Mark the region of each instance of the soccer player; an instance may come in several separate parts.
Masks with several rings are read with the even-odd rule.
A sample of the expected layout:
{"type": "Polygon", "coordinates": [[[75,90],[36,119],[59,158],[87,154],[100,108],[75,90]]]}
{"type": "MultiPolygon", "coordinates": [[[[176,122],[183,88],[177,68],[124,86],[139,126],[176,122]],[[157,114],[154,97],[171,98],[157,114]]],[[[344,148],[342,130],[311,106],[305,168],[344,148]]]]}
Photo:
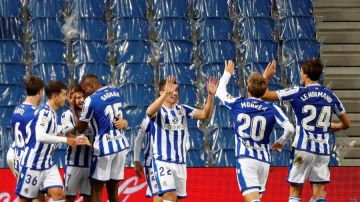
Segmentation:
{"type": "Polygon", "coordinates": [[[203,109],[195,109],[186,105],[178,104],[178,89],[173,76],[169,76],[166,80],[161,81],[159,85],[159,97],[147,108],[147,114],[154,123],[155,130],[153,148],[153,157],[152,164],[158,189],[158,195],[162,197],[160,200],[169,202],[170,201],[174,202],[187,196],[186,191],[186,142],[187,120],[188,118],[199,119],[207,119],[211,117],[214,103],[214,97],[217,87],[217,80],[214,78],[210,78],[207,87],[208,95],[208,99],[203,109]]]}
{"type": "MultiPolygon", "coordinates": [[[[329,166],[331,150],[330,151],[329,140],[330,132],[346,129],[350,127],[350,121],[341,102],[333,92],[319,84],[318,81],[323,71],[323,65],[319,59],[306,61],[301,68],[301,77],[304,87],[294,87],[287,89],[275,91],[267,91],[262,99],[271,100],[276,100],[289,101],[292,107],[296,117],[296,134],[292,146],[293,148],[292,161],[289,167],[289,172],[287,180],[290,184],[290,193],[289,202],[297,202],[301,200],[301,194],[303,183],[308,176],[312,186],[313,198],[318,202],[326,201],[324,193],[324,184],[330,183],[330,175],[329,166]],[[331,117],[333,112],[338,116],[341,122],[337,123],[331,122],[331,117]]],[[[276,65],[274,61],[265,71],[263,75],[266,80],[270,80],[275,73],[276,65]]],[[[273,144],[275,148],[281,149],[283,145],[281,142],[273,144]]]]}
{"type": "Polygon", "coordinates": [[[102,200],[102,193],[104,184],[106,184],[108,196],[110,202],[118,202],[118,193],[117,193],[119,181],[124,179],[124,169],[126,161],[126,155],[129,144],[124,134],[124,131],[127,127],[128,123],[123,117],[120,93],[119,89],[111,86],[103,86],[95,75],[89,74],[82,78],[80,85],[85,94],[88,95],[82,108],[81,116],[79,118],[78,114],[73,112],[74,119],[76,124],[75,129],[81,133],[85,131],[90,121],[94,126],[94,130],[93,157],[90,168],[91,197],[91,201],[97,202],[102,200]]]}
{"type": "Polygon", "coordinates": [[[47,103],[40,106],[30,123],[26,127],[26,131],[28,136],[25,142],[26,147],[21,162],[21,170],[16,190],[16,193],[19,197],[21,202],[24,201],[30,201],[36,197],[39,191],[46,193],[55,201],[64,201],[65,197],[64,196],[62,180],[57,167],[54,163],[52,157],[57,143],[65,143],[72,146],[76,146],[77,142],[80,144],[86,144],[86,138],[82,137],[73,138],[59,137],[56,131],[57,131],[56,115],[55,111],[61,107],[62,107],[65,101],[66,85],[59,81],[50,81],[45,87],[45,93],[48,99],[47,103]]]}
{"type": "Polygon", "coordinates": [[[145,141],[144,157],[145,161],[144,165],[145,167],[145,176],[148,184],[146,193],[146,197],[152,197],[154,202],[162,202],[157,194],[158,191],[153,170],[151,166],[152,154],[152,150],[153,138],[155,131],[154,124],[147,115],[141,123],[139,131],[137,136],[135,140],[134,151],[134,166],[135,174],[140,178],[142,178],[144,168],[143,167],[140,161],[140,154],[143,142],[145,141]]]}
{"type": "Polygon", "coordinates": [[[278,139],[282,144],[293,135],[294,128],[280,108],[273,104],[264,101],[260,99],[267,89],[267,83],[260,73],[254,72],[249,76],[247,86],[248,98],[239,97],[235,98],[226,91],[226,86],[231,76],[235,70],[233,61],[225,61],[225,72],[220,80],[216,95],[223,103],[227,107],[231,110],[234,121],[235,139],[236,172],[240,190],[246,202],[259,202],[262,194],[264,193],[270,166],[271,158],[269,148],[270,137],[275,123],[278,123],[284,130],[284,134],[278,139]]]}
{"type": "MultiPolygon", "coordinates": [[[[68,146],[66,153],[65,168],[65,193],[67,202],[73,202],[79,190],[81,196],[83,196],[85,202],[90,202],[91,200],[90,193],[91,195],[91,188],[89,178],[89,168],[91,161],[92,155],[92,151],[90,147],[86,146],[78,146],[75,148],[68,146]]],[[[72,112],[72,110],[79,114],[83,106],[84,98],[84,93],[79,85],[73,85],[68,88],[69,100],[70,106],[74,109],[69,109],[62,114],[61,122],[64,134],[73,129],[75,124],[72,112]]],[[[89,138],[92,143],[93,135],[92,129],[89,127],[85,130],[84,135],[89,138]]]]}
{"type": "Polygon", "coordinates": [[[11,147],[14,149],[9,149],[8,154],[9,157],[7,158],[10,162],[9,166],[16,177],[18,177],[18,173],[20,172],[20,160],[25,148],[25,140],[27,139],[26,126],[32,119],[34,115],[35,111],[42,99],[44,84],[40,77],[34,76],[30,76],[25,79],[24,85],[26,90],[26,97],[23,103],[16,107],[13,115],[11,120],[12,130],[14,134],[15,140],[11,147]]]}

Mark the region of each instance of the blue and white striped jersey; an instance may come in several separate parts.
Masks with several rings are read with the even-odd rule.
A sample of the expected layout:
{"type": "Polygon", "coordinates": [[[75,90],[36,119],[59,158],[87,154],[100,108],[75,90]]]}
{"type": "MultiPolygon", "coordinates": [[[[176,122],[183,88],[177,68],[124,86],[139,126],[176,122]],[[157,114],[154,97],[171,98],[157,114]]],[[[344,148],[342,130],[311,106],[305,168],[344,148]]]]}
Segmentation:
{"type": "Polygon", "coordinates": [[[128,148],[129,144],[126,138],[122,129],[117,129],[114,124],[116,118],[123,118],[123,115],[121,109],[122,106],[121,101],[119,89],[109,86],[105,86],[98,90],[90,96],[85,99],[85,104],[84,104],[80,118],[81,121],[91,122],[93,123],[94,131],[93,155],[98,156],[103,156],[108,155],[122,151],[128,148]]]}
{"type": "MultiPolygon", "coordinates": [[[[85,167],[89,167],[91,162],[92,156],[92,149],[89,147],[84,145],[80,145],[75,148],[68,146],[66,152],[66,157],[65,164],[66,166],[85,167]]],[[[71,110],[66,110],[62,115],[61,119],[62,129],[64,134],[68,131],[74,128],[75,124],[72,112],[71,110]]],[[[90,142],[93,142],[93,133],[91,127],[91,122],[88,127],[83,134],[89,138],[90,142]]]]}
{"type": "Polygon", "coordinates": [[[41,131],[49,135],[57,135],[57,119],[55,111],[51,107],[48,103],[47,103],[40,106],[39,109],[35,111],[34,117],[31,121],[26,127],[26,131],[29,136],[27,140],[24,154],[22,158],[21,165],[28,168],[36,170],[44,170],[52,167],[54,164],[52,157],[58,144],[47,144],[37,141],[36,136],[37,132],[41,131]]]}
{"type": "Polygon", "coordinates": [[[186,164],[186,153],[187,131],[187,119],[192,117],[195,109],[186,105],[176,104],[174,108],[170,109],[164,106],[162,106],[155,116],[151,119],[154,123],[155,128],[153,148],[153,157],[158,160],[182,164],[186,164]]]}
{"type": "Polygon", "coordinates": [[[271,103],[255,98],[232,98],[230,95],[223,98],[220,98],[224,104],[226,106],[231,110],[234,122],[235,138],[235,157],[246,157],[269,163],[271,162],[270,148],[269,144],[272,131],[275,123],[281,125],[287,121],[288,119],[279,107],[271,103]]]}
{"type": "Polygon", "coordinates": [[[29,122],[33,119],[34,115],[36,109],[32,104],[24,102],[15,108],[11,121],[12,130],[14,134],[15,144],[15,154],[17,159],[21,159],[21,157],[25,149],[26,144],[25,143],[28,137],[27,133],[26,132],[26,127],[29,122]]]}
{"type": "Polygon", "coordinates": [[[150,119],[147,115],[143,120],[140,126],[140,130],[139,133],[141,133],[145,134],[145,146],[144,153],[145,165],[146,167],[150,167],[151,166],[151,162],[153,155],[153,139],[155,131],[154,122],[150,120],[150,119]]]}
{"type": "Polygon", "coordinates": [[[315,84],[304,87],[295,87],[278,91],[276,92],[280,100],[289,101],[291,104],[296,116],[296,135],[293,143],[293,147],[298,150],[306,151],[312,153],[323,155],[330,155],[329,140],[330,133],[331,117],[333,112],[338,115],[345,113],[345,110],[341,102],[335,94],[330,90],[318,84],[315,84]]]}

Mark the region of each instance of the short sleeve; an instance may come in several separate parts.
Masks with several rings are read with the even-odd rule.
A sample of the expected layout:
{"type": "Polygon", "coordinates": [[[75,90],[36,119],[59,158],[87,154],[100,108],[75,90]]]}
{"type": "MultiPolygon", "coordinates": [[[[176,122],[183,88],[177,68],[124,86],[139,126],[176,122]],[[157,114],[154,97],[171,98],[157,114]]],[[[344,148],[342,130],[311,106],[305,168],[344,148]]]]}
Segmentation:
{"type": "Polygon", "coordinates": [[[74,128],[74,123],[72,115],[72,112],[71,111],[67,111],[63,113],[61,117],[61,120],[62,132],[65,133],[70,130],[74,128]]]}
{"type": "Polygon", "coordinates": [[[273,105],[275,110],[274,110],[275,112],[274,113],[276,121],[280,126],[285,122],[288,120],[287,116],[284,114],[280,107],[279,107],[275,105],[273,105]]]}
{"type": "Polygon", "coordinates": [[[333,106],[333,110],[335,114],[340,115],[345,113],[345,109],[342,103],[338,97],[334,94],[332,95],[334,95],[333,104],[334,104],[333,106]]]}
{"type": "Polygon", "coordinates": [[[80,118],[81,121],[90,122],[90,120],[93,116],[94,111],[93,110],[92,102],[91,97],[87,97],[85,100],[82,110],[80,118]]]}
{"type": "Polygon", "coordinates": [[[185,112],[185,115],[190,118],[192,118],[195,110],[196,110],[196,109],[187,105],[180,105],[184,108],[185,112]]]}
{"type": "Polygon", "coordinates": [[[294,86],[296,87],[288,88],[276,91],[277,94],[279,98],[279,100],[288,101],[292,101],[296,96],[300,89],[298,86],[294,86]]]}

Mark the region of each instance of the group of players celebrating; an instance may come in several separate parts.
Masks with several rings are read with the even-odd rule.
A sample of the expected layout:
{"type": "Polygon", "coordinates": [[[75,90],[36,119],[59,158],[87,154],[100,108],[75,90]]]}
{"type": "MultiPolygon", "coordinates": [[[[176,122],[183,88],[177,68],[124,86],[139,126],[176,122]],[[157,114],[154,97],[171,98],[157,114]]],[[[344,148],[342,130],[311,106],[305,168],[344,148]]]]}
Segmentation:
{"type": "MultiPolygon", "coordinates": [[[[147,109],[146,116],[141,123],[134,147],[134,166],[136,175],[142,177],[144,172],[148,184],[146,196],[152,197],[154,202],[174,202],[186,197],[186,154],[188,147],[188,138],[187,119],[208,119],[212,116],[215,97],[219,98],[231,111],[234,122],[236,174],[240,190],[246,202],[258,202],[265,191],[271,160],[270,149],[281,151],[287,140],[292,140],[292,155],[287,180],[290,184],[289,202],[300,202],[303,182],[308,178],[312,185],[313,201],[325,201],[324,184],[330,182],[329,164],[331,149],[329,145],[330,132],[350,128],[350,121],[341,102],[332,91],[317,83],[324,69],[320,59],[305,62],[301,70],[301,78],[304,86],[275,91],[270,91],[267,84],[275,73],[276,65],[275,61],[269,64],[263,74],[255,72],[249,76],[247,84],[247,97],[234,97],[227,92],[226,87],[229,80],[236,70],[233,61],[225,61],[225,72],[219,81],[214,77],[209,78],[207,86],[208,97],[206,103],[201,110],[179,103],[178,88],[175,78],[171,76],[160,82],[158,97],[147,109]],[[280,108],[270,101],[289,101],[296,116],[295,129],[280,108]],[[269,146],[270,138],[275,123],[279,124],[284,130],[283,134],[273,145],[269,146]],[[146,145],[144,151],[145,161],[143,166],[139,159],[144,141],[146,145]],[[332,113],[336,114],[341,122],[337,123],[331,122],[332,113]]],[[[119,200],[117,190],[120,181],[124,179],[124,172],[128,143],[124,134],[128,124],[123,115],[121,93],[116,87],[102,85],[95,75],[90,74],[83,77],[80,83],[67,86],[59,81],[50,81],[46,86],[39,77],[30,76],[25,79],[26,97],[24,102],[15,109],[12,119],[12,124],[15,140],[8,152],[7,160],[17,179],[16,193],[21,201],[44,201],[44,194],[56,201],[74,201],[79,192],[85,201],[100,202],[104,185],[106,185],[109,201],[114,202],[119,200]],[[61,142],[68,145],[65,161],[65,187],[52,157],[56,148],[61,142]],[[57,123],[56,111],[63,106],[66,100],[71,108],[62,114],[61,125],[57,123]],[[43,97],[44,87],[47,102],[38,107],[43,97]]]]}

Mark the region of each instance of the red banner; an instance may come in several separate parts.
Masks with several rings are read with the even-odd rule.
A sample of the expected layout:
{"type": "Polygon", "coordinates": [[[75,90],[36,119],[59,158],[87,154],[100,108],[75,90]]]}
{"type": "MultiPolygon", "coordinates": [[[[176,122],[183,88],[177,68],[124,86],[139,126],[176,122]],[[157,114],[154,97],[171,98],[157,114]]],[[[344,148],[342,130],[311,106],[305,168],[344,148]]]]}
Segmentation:
{"type": "MultiPolygon", "coordinates": [[[[188,202],[202,202],[243,201],[241,193],[239,191],[234,168],[188,168],[188,174],[187,189],[188,197],[181,201],[188,202]]],[[[327,201],[334,202],[350,202],[360,201],[360,167],[333,167],[331,170],[331,183],[325,187],[327,201]]],[[[274,167],[271,168],[265,193],[263,197],[262,201],[288,201],[289,186],[285,181],[287,174],[287,167],[274,167]]],[[[129,168],[125,170],[125,180],[120,183],[119,191],[119,197],[121,202],[132,202],[153,201],[145,198],[146,184],[145,179],[139,179],[134,176],[133,169],[129,168]]],[[[17,200],[14,192],[16,184],[15,179],[9,169],[0,169],[0,202],[12,202],[17,200]]],[[[307,182],[303,189],[302,201],[308,201],[311,197],[311,187],[307,182]]],[[[103,201],[107,201],[105,191],[103,201]]],[[[77,201],[82,201],[80,197],[77,201]]]]}

